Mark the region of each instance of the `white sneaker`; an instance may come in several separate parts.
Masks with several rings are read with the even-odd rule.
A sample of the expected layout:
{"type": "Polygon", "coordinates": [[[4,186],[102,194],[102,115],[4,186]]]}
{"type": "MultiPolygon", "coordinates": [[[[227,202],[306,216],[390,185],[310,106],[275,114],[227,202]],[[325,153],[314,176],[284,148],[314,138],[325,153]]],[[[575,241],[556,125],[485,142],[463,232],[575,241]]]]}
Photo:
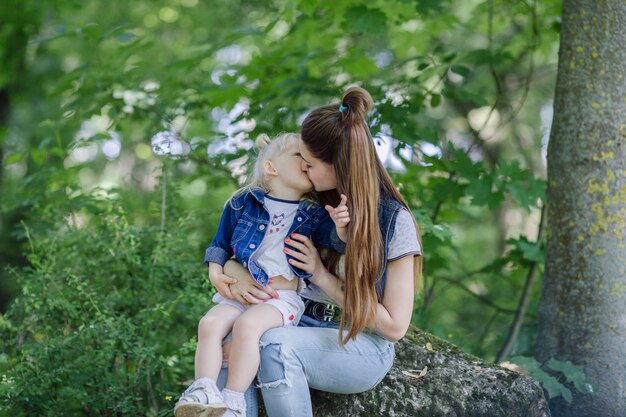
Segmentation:
{"type": "Polygon", "coordinates": [[[228,408],[224,402],[222,396],[217,387],[212,384],[192,384],[185,392],[175,405],[174,412],[174,417],[221,417],[228,408]]]}

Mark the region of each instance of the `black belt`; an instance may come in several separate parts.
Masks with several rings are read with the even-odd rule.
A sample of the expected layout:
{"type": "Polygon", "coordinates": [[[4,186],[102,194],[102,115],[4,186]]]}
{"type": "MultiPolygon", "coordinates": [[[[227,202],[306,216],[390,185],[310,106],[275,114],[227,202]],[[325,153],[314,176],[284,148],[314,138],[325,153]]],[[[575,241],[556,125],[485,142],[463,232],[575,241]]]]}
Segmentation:
{"type": "Polygon", "coordinates": [[[304,299],[305,310],[304,311],[304,315],[308,316],[316,320],[321,321],[327,321],[336,323],[340,323],[342,314],[342,310],[336,306],[331,304],[326,303],[318,302],[308,299],[304,299]]]}

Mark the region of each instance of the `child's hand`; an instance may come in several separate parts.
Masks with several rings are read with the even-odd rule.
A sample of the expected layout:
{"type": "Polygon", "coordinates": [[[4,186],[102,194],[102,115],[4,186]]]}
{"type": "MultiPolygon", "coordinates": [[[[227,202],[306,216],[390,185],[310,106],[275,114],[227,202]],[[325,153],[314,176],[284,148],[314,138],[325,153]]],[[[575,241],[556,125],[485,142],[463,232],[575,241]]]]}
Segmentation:
{"type": "Polygon", "coordinates": [[[348,206],[346,205],[347,201],[347,197],[342,193],[340,202],[338,206],[334,208],[328,204],[325,208],[328,212],[331,218],[335,224],[339,238],[345,243],[347,239],[347,227],[350,220],[348,206]]]}
{"type": "Polygon", "coordinates": [[[223,268],[220,264],[210,263],[209,266],[209,278],[214,287],[216,288],[219,294],[228,299],[232,299],[233,296],[230,290],[230,284],[233,284],[237,282],[237,280],[223,273],[223,268]]]}

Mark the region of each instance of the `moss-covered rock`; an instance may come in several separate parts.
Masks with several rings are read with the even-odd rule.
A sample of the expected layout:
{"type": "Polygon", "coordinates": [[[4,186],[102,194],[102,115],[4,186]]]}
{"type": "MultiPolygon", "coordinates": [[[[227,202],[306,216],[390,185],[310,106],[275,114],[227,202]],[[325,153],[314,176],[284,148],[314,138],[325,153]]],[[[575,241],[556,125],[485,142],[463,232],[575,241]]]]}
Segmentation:
{"type": "Polygon", "coordinates": [[[483,361],[478,358],[463,352],[455,346],[420,330],[412,328],[404,339],[396,344],[396,360],[390,372],[375,389],[361,394],[345,395],[313,392],[314,415],[318,417],[392,416],[431,417],[445,416],[482,417],[550,417],[550,412],[541,387],[534,379],[483,361]]]}

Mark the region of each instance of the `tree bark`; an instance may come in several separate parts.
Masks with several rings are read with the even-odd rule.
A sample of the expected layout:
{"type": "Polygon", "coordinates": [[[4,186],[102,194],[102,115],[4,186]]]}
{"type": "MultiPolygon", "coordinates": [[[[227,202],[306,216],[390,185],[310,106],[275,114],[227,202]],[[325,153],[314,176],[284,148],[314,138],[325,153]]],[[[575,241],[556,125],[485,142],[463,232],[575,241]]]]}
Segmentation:
{"type": "Polygon", "coordinates": [[[390,372],[375,389],[361,394],[347,395],[325,393],[313,391],[312,398],[315,417],[368,417],[375,416],[416,417],[449,417],[453,416],[476,417],[551,417],[541,386],[535,380],[529,377],[481,360],[463,352],[451,344],[419,330],[412,328],[404,339],[396,344],[396,359],[390,372]],[[419,371],[425,369],[422,377],[419,371]]]}
{"type": "Polygon", "coordinates": [[[625,242],[626,222],[626,2],[622,0],[564,0],[562,28],[553,122],[548,154],[548,237],[547,258],[538,315],[538,335],[535,355],[542,364],[551,358],[570,361],[583,367],[588,379],[598,386],[594,395],[573,390],[574,398],[570,405],[558,396],[549,403],[554,416],[580,417],[585,416],[626,417],[626,246],[625,242]]]}

